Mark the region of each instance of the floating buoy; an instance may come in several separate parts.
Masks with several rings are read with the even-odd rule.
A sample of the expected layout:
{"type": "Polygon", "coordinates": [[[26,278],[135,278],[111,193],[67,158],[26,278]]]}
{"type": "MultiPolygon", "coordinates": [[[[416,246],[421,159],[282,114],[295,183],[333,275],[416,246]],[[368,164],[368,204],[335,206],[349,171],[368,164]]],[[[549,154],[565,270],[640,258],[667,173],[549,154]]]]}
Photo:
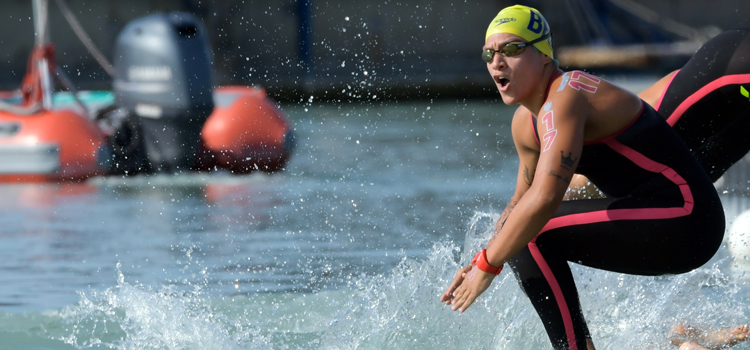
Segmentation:
{"type": "Polygon", "coordinates": [[[195,168],[202,169],[223,168],[237,174],[243,174],[257,171],[268,172],[278,171],[284,167],[295,146],[293,131],[290,124],[262,88],[239,86],[218,87],[215,92],[215,109],[204,125],[201,135],[202,142],[195,168]]]}

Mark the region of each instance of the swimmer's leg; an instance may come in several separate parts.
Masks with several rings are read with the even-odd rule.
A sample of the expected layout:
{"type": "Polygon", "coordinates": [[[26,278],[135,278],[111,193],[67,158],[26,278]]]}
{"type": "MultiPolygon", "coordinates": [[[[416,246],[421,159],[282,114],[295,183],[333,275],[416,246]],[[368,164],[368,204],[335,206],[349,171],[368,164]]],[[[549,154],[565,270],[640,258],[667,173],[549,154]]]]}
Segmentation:
{"type": "Polygon", "coordinates": [[[750,96],[746,96],[750,85],[750,30],[729,30],[716,36],[704,44],[691,59],[674,77],[667,87],[662,100],[657,103],[657,111],[666,118],[709,175],[712,181],[716,181],[730,167],[750,151],[750,96]]]}
{"type": "Polygon", "coordinates": [[[533,305],[544,326],[553,348],[557,350],[575,349],[582,350],[587,349],[592,340],[581,309],[575,284],[570,268],[566,260],[561,258],[553,249],[541,251],[535,244],[530,243],[512,258],[508,263],[512,269],[519,284],[533,305]]]}
{"type": "Polygon", "coordinates": [[[691,150],[693,154],[707,173],[712,181],[715,182],[733,165],[745,156],[750,150],[750,101],[746,101],[749,107],[743,111],[740,117],[728,122],[725,127],[706,139],[701,145],[691,150]]]}
{"type": "Polygon", "coordinates": [[[715,350],[728,348],[746,340],[750,337],[750,327],[744,325],[733,328],[727,328],[716,330],[709,329],[705,330],[688,325],[676,325],[673,329],[669,336],[671,343],[676,346],[680,346],[680,350],[706,349],[715,350]]]}

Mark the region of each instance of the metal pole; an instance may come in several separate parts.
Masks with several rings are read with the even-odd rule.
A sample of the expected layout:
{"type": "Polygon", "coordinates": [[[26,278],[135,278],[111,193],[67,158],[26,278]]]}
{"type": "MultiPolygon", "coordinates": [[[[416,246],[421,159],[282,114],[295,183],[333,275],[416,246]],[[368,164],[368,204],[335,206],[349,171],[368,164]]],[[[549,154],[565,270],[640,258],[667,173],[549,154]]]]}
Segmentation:
{"type": "Polygon", "coordinates": [[[48,0],[32,0],[33,9],[34,21],[36,41],[36,45],[42,45],[47,44],[49,40],[48,35],[48,30],[47,26],[48,22],[48,0]]]}
{"type": "MultiPolygon", "coordinates": [[[[49,43],[48,18],[48,0],[32,0],[36,40],[35,50],[49,43]]],[[[49,63],[45,57],[36,62],[39,74],[42,91],[42,102],[43,108],[48,110],[52,108],[52,84],[51,73],[49,70],[49,63]]]]}

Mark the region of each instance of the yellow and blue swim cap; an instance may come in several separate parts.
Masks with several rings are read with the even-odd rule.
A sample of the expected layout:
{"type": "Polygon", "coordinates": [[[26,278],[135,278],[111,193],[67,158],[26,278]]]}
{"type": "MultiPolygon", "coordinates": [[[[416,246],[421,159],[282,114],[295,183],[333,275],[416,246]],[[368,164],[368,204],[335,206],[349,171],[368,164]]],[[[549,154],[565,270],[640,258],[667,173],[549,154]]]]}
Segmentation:
{"type": "MultiPolygon", "coordinates": [[[[502,33],[508,33],[516,35],[530,42],[541,37],[550,31],[549,25],[546,20],[538,10],[527,6],[519,5],[507,7],[500,11],[490,24],[486,32],[485,41],[492,35],[502,33]]],[[[538,50],[554,60],[551,34],[547,39],[533,44],[538,50]]]]}

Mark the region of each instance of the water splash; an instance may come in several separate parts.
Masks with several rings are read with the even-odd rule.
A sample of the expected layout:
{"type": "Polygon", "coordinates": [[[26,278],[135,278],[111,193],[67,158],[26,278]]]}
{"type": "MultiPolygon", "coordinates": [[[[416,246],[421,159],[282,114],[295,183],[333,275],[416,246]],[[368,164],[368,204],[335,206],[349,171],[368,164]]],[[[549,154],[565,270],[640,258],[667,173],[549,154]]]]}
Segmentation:
{"type": "Polygon", "coordinates": [[[269,341],[259,330],[228,318],[225,314],[216,311],[210,299],[198,288],[189,292],[179,291],[168,285],[157,290],[150,287],[132,286],[125,281],[118,264],[118,286],[101,291],[93,291],[89,293],[80,293],[80,300],[78,304],[60,311],[60,316],[69,334],[60,338],[64,342],[77,348],[101,347],[116,349],[270,349],[269,341]]]}
{"type": "Polygon", "coordinates": [[[541,324],[534,325],[536,315],[528,311],[529,305],[510,274],[501,275],[473,306],[463,314],[451,311],[450,307],[439,302],[439,297],[452,280],[457,269],[470,260],[477,248],[489,241],[497,214],[478,213],[470,220],[464,250],[447,242],[436,243],[425,262],[406,259],[388,276],[379,276],[359,281],[356,285],[357,292],[345,309],[334,321],[322,338],[322,349],[380,349],[384,348],[407,349],[460,348],[480,349],[485,348],[544,348],[547,342],[546,337],[540,334],[541,324]],[[455,257],[460,252],[461,264],[457,263],[455,257]]]}
{"type": "MultiPolygon", "coordinates": [[[[405,258],[388,274],[352,277],[351,287],[308,294],[286,292],[213,297],[210,285],[185,287],[193,290],[181,291],[172,286],[156,287],[129,284],[118,268],[117,286],[100,291],[80,292],[80,302],[63,310],[25,318],[27,324],[42,318],[43,330],[33,330],[77,348],[151,349],[406,349],[459,348],[484,349],[549,349],[550,345],[541,323],[510,271],[500,275],[470,309],[460,315],[438,301],[459,267],[467,263],[475,251],[486,244],[492,233],[498,214],[478,212],[469,220],[463,247],[444,240],[435,244],[426,258],[420,260],[405,258]]],[[[605,272],[571,264],[589,327],[599,349],[672,349],[665,337],[673,325],[682,322],[716,328],[746,323],[749,316],[750,295],[746,277],[730,274],[731,258],[720,252],[719,257],[700,269],[678,276],[644,277],[605,272]]]]}
{"type": "MultiPolygon", "coordinates": [[[[386,348],[409,349],[454,348],[489,349],[548,349],[550,345],[541,323],[526,297],[521,291],[511,273],[503,273],[471,308],[461,315],[439,302],[439,297],[452,279],[457,268],[467,262],[478,248],[484,246],[492,233],[498,214],[476,213],[470,221],[463,249],[446,242],[437,243],[425,261],[403,260],[390,275],[374,277],[357,281],[355,294],[321,339],[322,349],[379,349],[386,348]],[[459,265],[453,258],[462,251],[459,265]]],[[[581,297],[583,309],[596,344],[599,348],[668,349],[667,334],[675,324],[684,322],[707,327],[725,327],[746,323],[748,316],[748,291],[743,282],[725,273],[726,259],[719,259],[697,270],[677,276],[645,277],[606,272],[571,264],[581,297]]]]}

